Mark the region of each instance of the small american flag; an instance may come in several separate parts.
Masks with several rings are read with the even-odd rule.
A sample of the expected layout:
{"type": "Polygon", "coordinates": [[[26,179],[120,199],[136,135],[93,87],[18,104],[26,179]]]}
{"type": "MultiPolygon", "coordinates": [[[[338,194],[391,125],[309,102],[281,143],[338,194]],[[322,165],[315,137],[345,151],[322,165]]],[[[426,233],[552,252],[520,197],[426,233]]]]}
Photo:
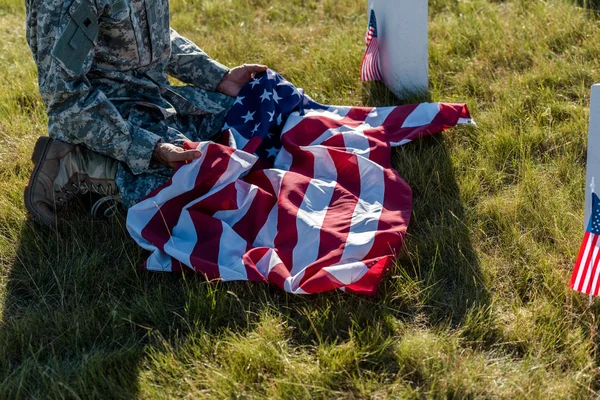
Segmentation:
{"type": "Polygon", "coordinates": [[[467,107],[462,104],[429,103],[382,108],[325,106],[315,102],[279,75],[270,70],[258,76],[241,91],[226,120],[225,145],[207,142],[193,144],[203,152],[201,158],[180,167],[168,182],[128,211],[127,227],[135,242],[152,253],[142,267],[155,271],[195,271],[212,279],[268,282],[289,293],[302,294],[338,290],[365,295],[374,295],[385,272],[392,264],[404,240],[412,208],[411,190],[391,164],[391,148],[462,123],[471,123],[467,107]]]}
{"type": "Polygon", "coordinates": [[[369,81],[382,80],[382,77],[379,64],[379,49],[375,11],[371,10],[368,29],[365,38],[366,50],[362,60],[361,71],[361,77],[362,81],[369,81]]]}
{"type": "Polygon", "coordinates": [[[599,264],[600,258],[599,253],[600,245],[599,241],[600,229],[600,200],[596,194],[592,192],[592,211],[589,221],[580,249],[573,274],[570,282],[570,286],[573,290],[584,293],[589,295],[598,296],[600,291],[600,284],[599,280],[600,272],[599,264]]]}

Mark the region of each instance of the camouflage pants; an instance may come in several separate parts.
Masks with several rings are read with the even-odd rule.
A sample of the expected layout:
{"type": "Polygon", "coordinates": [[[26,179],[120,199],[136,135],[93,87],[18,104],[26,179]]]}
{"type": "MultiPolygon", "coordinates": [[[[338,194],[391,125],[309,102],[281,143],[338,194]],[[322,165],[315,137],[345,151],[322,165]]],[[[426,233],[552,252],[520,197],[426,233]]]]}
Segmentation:
{"type": "MultiPolygon", "coordinates": [[[[222,112],[205,116],[186,116],[176,115],[162,121],[147,121],[147,114],[140,114],[141,118],[137,125],[160,135],[164,142],[180,145],[186,140],[195,141],[219,140],[218,136],[221,132],[227,114],[234,100],[232,97],[229,105],[228,103],[222,112]]],[[[155,189],[167,182],[173,174],[173,170],[165,166],[153,164],[147,173],[135,175],[126,167],[124,163],[120,163],[116,178],[116,183],[118,187],[122,204],[125,208],[129,208],[138,202],[155,189]]],[[[133,119],[130,114],[129,121],[133,119]]]]}

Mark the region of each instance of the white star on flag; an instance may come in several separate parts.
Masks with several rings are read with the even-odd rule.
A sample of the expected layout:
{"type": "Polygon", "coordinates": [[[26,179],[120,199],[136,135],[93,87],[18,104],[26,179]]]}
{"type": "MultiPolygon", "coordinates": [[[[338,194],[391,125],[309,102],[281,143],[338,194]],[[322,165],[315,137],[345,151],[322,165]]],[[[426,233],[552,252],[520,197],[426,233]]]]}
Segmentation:
{"type": "Polygon", "coordinates": [[[269,122],[272,122],[274,118],[275,112],[276,111],[270,112],[267,111],[267,112],[270,117],[269,122]]]}
{"type": "Polygon", "coordinates": [[[273,147],[272,147],[268,149],[267,148],[268,157],[276,157],[279,151],[277,148],[273,147]]]}
{"type": "Polygon", "coordinates": [[[270,100],[271,93],[269,92],[265,89],[263,93],[260,97],[261,99],[261,103],[265,100],[270,100]]]}
{"type": "Polygon", "coordinates": [[[235,101],[233,105],[238,104],[243,105],[243,99],[245,99],[245,96],[238,96],[235,101]]]}
{"type": "Polygon", "coordinates": [[[255,124],[254,129],[250,132],[253,134],[257,132],[259,127],[261,124],[259,123],[257,124],[255,124]]]}
{"type": "Polygon", "coordinates": [[[274,89],[273,92],[273,101],[278,104],[280,99],[282,99],[282,98],[278,96],[278,94],[274,89]]]}
{"type": "MultiPolygon", "coordinates": [[[[209,280],[270,282],[274,287],[296,294],[318,293],[337,289],[348,293],[374,296],[379,283],[394,263],[403,243],[412,209],[411,189],[391,166],[389,148],[445,129],[470,118],[466,105],[430,103],[376,109],[360,107],[339,108],[346,117],[343,122],[324,106],[309,102],[294,106],[290,89],[282,90],[284,107],[276,107],[272,101],[261,107],[259,97],[264,84],[272,93],[273,79],[264,79],[257,91],[246,88],[246,104],[256,111],[254,122],[245,123],[240,119],[247,107],[235,107],[226,119],[232,127],[227,133],[229,146],[206,141],[195,144],[203,156],[176,169],[169,182],[129,209],[127,216],[127,230],[136,242],[151,253],[141,268],[151,271],[193,271],[209,280]],[[267,111],[275,111],[277,120],[286,119],[285,129],[271,129],[275,140],[266,137],[274,124],[267,122],[267,111]]],[[[584,288],[599,288],[592,270],[579,279],[584,288]]],[[[588,259],[597,259],[596,252],[590,252],[588,259]]],[[[593,213],[594,223],[600,216],[599,212],[593,213]]]]}
{"type": "Polygon", "coordinates": [[[245,123],[249,122],[254,120],[253,115],[254,117],[255,112],[252,112],[252,114],[249,110],[248,112],[245,116],[241,117],[243,118],[245,123]]]}
{"type": "Polygon", "coordinates": [[[262,77],[258,79],[255,78],[249,83],[252,87],[253,89],[255,85],[260,84],[260,82],[262,79],[262,77]]]}

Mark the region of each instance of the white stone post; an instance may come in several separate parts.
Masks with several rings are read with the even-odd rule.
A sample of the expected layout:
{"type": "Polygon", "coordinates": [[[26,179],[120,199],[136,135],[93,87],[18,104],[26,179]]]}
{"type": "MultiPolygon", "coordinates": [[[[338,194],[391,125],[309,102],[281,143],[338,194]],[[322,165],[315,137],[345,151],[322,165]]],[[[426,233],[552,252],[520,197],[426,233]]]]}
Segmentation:
{"type": "Polygon", "coordinates": [[[374,9],[376,15],[378,34],[380,46],[380,60],[384,82],[393,93],[400,98],[406,97],[407,92],[428,92],[428,0],[368,0],[369,10],[374,9]]]}
{"type": "Polygon", "coordinates": [[[592,205],[591,198],[591,186],[593,177],[596,184],[600,184],[600,84],[594,84],[591,89],[590,113],[588,142],[587,161],[586,192],[586,197],[584,223],[584,227],[587,227],[592,205]]]}

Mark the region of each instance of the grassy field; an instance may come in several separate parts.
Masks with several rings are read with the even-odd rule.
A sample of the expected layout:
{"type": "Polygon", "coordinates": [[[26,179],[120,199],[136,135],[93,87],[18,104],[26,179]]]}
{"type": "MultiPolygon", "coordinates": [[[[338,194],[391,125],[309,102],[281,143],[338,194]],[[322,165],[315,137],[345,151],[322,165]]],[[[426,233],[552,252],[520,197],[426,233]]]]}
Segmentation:
{"type": "MultiPolygon", "coordinates": [[[[82,210],[73,213],[72,222],[56,231],[41,230],[28,220],[21,196],[32,167],[29,157],[36,137],[46,134],[44,108],[37,91],[35,66],[25,42],[24,7],[21,0],[0,0],[0,398],[149,398],[588,398],[600,395],[600,361],[598,357],[600,301],[588,308],[587,297],[573,293],[566,287],[582,235],[589,85],[600,80],[600,37],[598,16],[566,0],[430,0],[430,76],[432,101],[467,102],[479,128],[460,127],[401,148],[393,155],[396,168],[413,189],[415,206],[406,244],[395,267],[387,275],[376,298],[361,298],[339,293],[297,298],[260,284],[207,282],[199,278],[146,273],[135,269],[144,257],[126,233],[123,219],[90,220],[82,210]]],[[[172,25],[228,66],[253,61],[267,63],[319,101],[332,104],[382,105],[396,102],[380,85],[365,85],[358,80],[367,10],[363,0],[172,0],[172,25]]]]}

